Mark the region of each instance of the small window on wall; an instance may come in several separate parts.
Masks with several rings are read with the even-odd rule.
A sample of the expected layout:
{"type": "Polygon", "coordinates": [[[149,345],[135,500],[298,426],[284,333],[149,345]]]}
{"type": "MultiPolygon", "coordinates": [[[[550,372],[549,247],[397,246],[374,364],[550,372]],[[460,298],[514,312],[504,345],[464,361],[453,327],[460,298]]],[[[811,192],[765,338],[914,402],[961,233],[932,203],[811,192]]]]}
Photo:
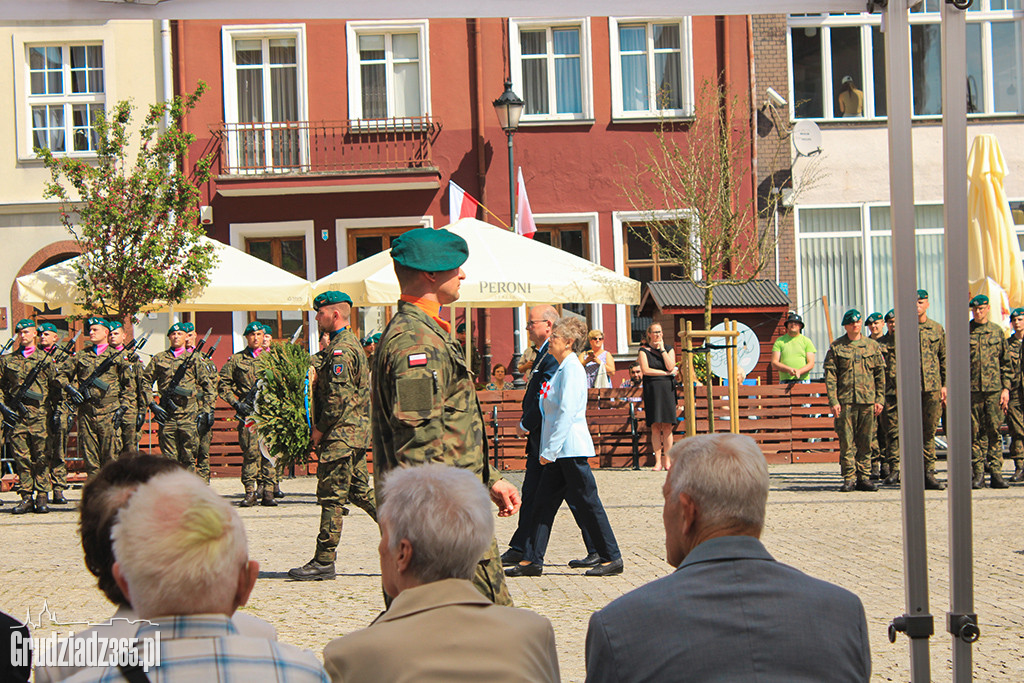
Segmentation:
{"type": "MultiPolygon", "coordinates": [[[[587,224],[570,224],[568,225],[538,225],[534,240],[563,250],[581,258],[589,260],[589,249],[587,224]]],[[[591,314],[591,307],[584,303],[568,303],[557,306],[559,313],[570,312],[584,319],[589,329],[594,329],[595,323],[591,314]]]]}
{"type": "Polygon", "coordinates": [[[48,45],[27,47],[28,103],[32,148],[48,148],[54,155],[73,154],[94,154],[99,146],[95,126],[104,109],[105,95],[103,45],[92,45],[48,45]]]}
{"type": "MultiPolygon", "coordinates": [[[[246,246],[249,254],[304,279],[307,277],[306,262],[305,238],[301,236],[290,236],[286,237],[262,238],[247,239],[246,246]]],[[[248,319],[258,321],[267,325],[271,328],[274,341],[288,340],[304,321],[304,311],[258,311],[249,313],[248,319]]]]}
{"type": "MultiPolygon", "coordinates": [[[[657,249],[653,247],[647,224],[641,223],[633,223],[624,225],[624,250],[626,275],[640,282],[642,286],[653,281],[683,280],[688,274],[683,263],[664,260],[657,249]]],[[[630,306],[628,312],[629,345],[642,344],[648,326],[653,322],[653,317],[639,315],[639,306],[630,306]]]]}

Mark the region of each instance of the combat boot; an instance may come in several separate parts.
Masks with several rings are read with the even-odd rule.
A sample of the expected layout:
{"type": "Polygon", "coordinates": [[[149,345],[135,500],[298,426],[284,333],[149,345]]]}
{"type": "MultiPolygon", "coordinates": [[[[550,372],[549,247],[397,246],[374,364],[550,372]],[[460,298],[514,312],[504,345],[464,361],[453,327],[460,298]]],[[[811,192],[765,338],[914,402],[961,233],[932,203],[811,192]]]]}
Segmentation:
{"type": "Polygon", "coordinates": [[[257,503],[255,488],[251,484],[247,484],[245,490],[245,498],[239,503],[239,507],[254,507],[257,503]]]}
{"type": "Polygon", "coordinates": [[[1010,480],[1011,482],[1018,483],[1024,480],[1024,460],[1020,459],[1014,460],[1015,464],[1015,471],[1010,480]]]}
{"type": "Polygon", "coordinates": [[[272,487],[268,486],[262,488],[262,495],[259,496],[261,500],[260,505],[268,507],[277,506],[278,504],[274,498],[274,492],[272,487]]]}
{"type": "Polygon", "coordinates": [[[62,490],[58,489],[54,489],[52,499],[50,502],[55,505],[67,504],[68,502],[64,495],[62,490]]]}
{"type": "Polygon", "coordinates": [[[30,512],[34,509],[33,498],[31,493],[23,493],[21,495],[22,501],[12,510],[12,514],[20,515],[30,512]]]}
{"type": "Polygon", "coordinates": [[[854,488],[858,491],[874,492],[878,491],[878,487],[870,481],[869,477],[858,477],[854,488]]]}
{"type": "Polygon", "coordinates": [[[972,489],[976,490],[984,488],[985,484],[984,475],[983,471],[974,474],[971,487],[972,489]]]}
{"type": "Polygon", "coordinates": [[[993,470],[990,476],[990,486],[994,489],[1004,489],[1009,488],[1009,484],[1004,480],[1001,473],[997,470],[993,470]]]}
{"type": "Polygon", "coordinates": [[[873,461],[871,465],[870,478],[872,480],[877,480],[881,478],[880,467],[879,461],[873,461]]]}
{"type": "Polygon", "coordinates": [[[285,493],[281,489],[279,483],[274,483],[273,498],[285,498],[285,493]]]}
{"type": "Polygon", "coordinates": [[[49,512],[48,501],[48,494],[45,492],[38,492],[36,496],[34,507],[34,513],[45,514],[49,512]]]}
{"type": "Polygon", "coordinates": [[[336,576],[335,566],[334,562],[321,564],[314,559],[301,567],[290,569],[288,573],[289,577],[295,580],[334,580],[336,576]]]}
{"type": "Polygon", "coordinates": [[[880,464],[879,478],[883,480],[887,479],[891,473],[891,469],[888,462],[884,462],[880,464]]]}
{"type": "Polygon", "coordinates": [[[925,473],[925,489],[932,490],[946,490],[946,484],[937,480],[935,472],[931,471],[925,473]]]}
{"type": "Polygon", "coordinates": [[[883,484],[890,485],[900,485],[900,471],[898,466],[891,468],[891,471],[885,480],[883,484]]]}
{"type": "Polygon", "coordinates": [[[839,488],[839,492],[851,492],[855,490],[856,486],[854,479],[850,478],[851,479],[845,479],[844,484],[839,488]]]}

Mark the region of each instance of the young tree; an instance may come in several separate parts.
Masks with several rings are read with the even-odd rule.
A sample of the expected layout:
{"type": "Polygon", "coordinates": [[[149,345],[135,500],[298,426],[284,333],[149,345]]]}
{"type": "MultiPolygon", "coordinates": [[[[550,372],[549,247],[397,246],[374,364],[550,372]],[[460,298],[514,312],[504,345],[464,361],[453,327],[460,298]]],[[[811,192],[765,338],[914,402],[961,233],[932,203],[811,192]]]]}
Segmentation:
{"type": "Polygon", "coordinates": [[[189,173],[184,167],[185,152],[196,137],[182,129],[182,119],[195,105],[207,87],[202,81],[193,93],[150,106],[136,137],[131,132],[134,106],[125,100],[99,116],[93,132],[98,157],[88,160],[54,156],[49,149],[36,149],[52,176],[43,196],[60,200],[62,221],[84,253],[76,261],[80,299],[78,305],[88,313],[135,321],[143,308],[155,302],[180,303],[207,285],[215,259],[212,245],[199,239],[205,234],[198,220],[199,184],[208,180],[211,157],[204,157],[189,173]],[[133,162],[130,158],[134,140],[137,150],[133,162]],[[159,130],[165,117],[170,121],[165,130],[159,130]]]}

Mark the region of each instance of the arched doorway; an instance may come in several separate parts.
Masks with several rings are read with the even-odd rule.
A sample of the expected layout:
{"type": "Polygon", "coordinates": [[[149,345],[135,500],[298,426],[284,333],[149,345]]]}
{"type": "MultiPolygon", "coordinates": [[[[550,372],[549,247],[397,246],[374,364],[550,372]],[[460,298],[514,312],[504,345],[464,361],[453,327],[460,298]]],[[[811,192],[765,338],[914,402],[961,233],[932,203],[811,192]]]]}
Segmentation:
{"type": "MultiPolygon", "coordinates": [[[[31,318],[38,322],[52,322],[61,332],[71,331],[74,326],[66,317],[60,308],[52,308],[48,306],[41,310],[33,306],[22,303],[18,296],[16,283],[12,281],[11,290],[11,329],[19,319],[31,318]]],[[[48,245],[29,258],[18,272],[17,277],[32,273],[75,257],[81,254],[81,250],[77,242],[70,240],[64,240],[48,245]]]]}

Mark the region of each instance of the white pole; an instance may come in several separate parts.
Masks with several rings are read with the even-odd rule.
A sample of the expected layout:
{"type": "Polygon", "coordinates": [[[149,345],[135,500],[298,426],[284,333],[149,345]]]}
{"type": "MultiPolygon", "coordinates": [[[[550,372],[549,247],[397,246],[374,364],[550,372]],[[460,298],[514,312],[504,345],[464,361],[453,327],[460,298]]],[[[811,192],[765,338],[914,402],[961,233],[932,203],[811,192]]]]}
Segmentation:
{"type": "Polygon", "coordinates": [[[952,622],[974,613],[971,490],[972,471],[970,429],[970,369],[969,330],[964,306],[969,297],[968,278],[967,144],[966,109],[966,33],[964,12],[947,3],[942,4],[942,63],[945,233],[944,238],[946,265],[947,412],[945,425],[948,447],[947,459],[949,472],[948,505],[950,568],[950,604],[946,627],[952,634],[953,681],[962,682],[970,681],[972,672],[972,651],[970,641],[959,637],[960,627],[952,622]]]}
{"type": "Polygon", "coordinates": [[[891,219],[898,378],[898,405],[901,464],[906,613],[901,618],[910,639],[911,681],[918,683],[930,682],[929,637],[933,631],[932,618],[929,612],[926,539],[925,530],[921,376],[919,333],[916,311],[917,289],[911,111],[911,85],[908,0],[891,0],[886,8],[885,29],[891,219]]]}

